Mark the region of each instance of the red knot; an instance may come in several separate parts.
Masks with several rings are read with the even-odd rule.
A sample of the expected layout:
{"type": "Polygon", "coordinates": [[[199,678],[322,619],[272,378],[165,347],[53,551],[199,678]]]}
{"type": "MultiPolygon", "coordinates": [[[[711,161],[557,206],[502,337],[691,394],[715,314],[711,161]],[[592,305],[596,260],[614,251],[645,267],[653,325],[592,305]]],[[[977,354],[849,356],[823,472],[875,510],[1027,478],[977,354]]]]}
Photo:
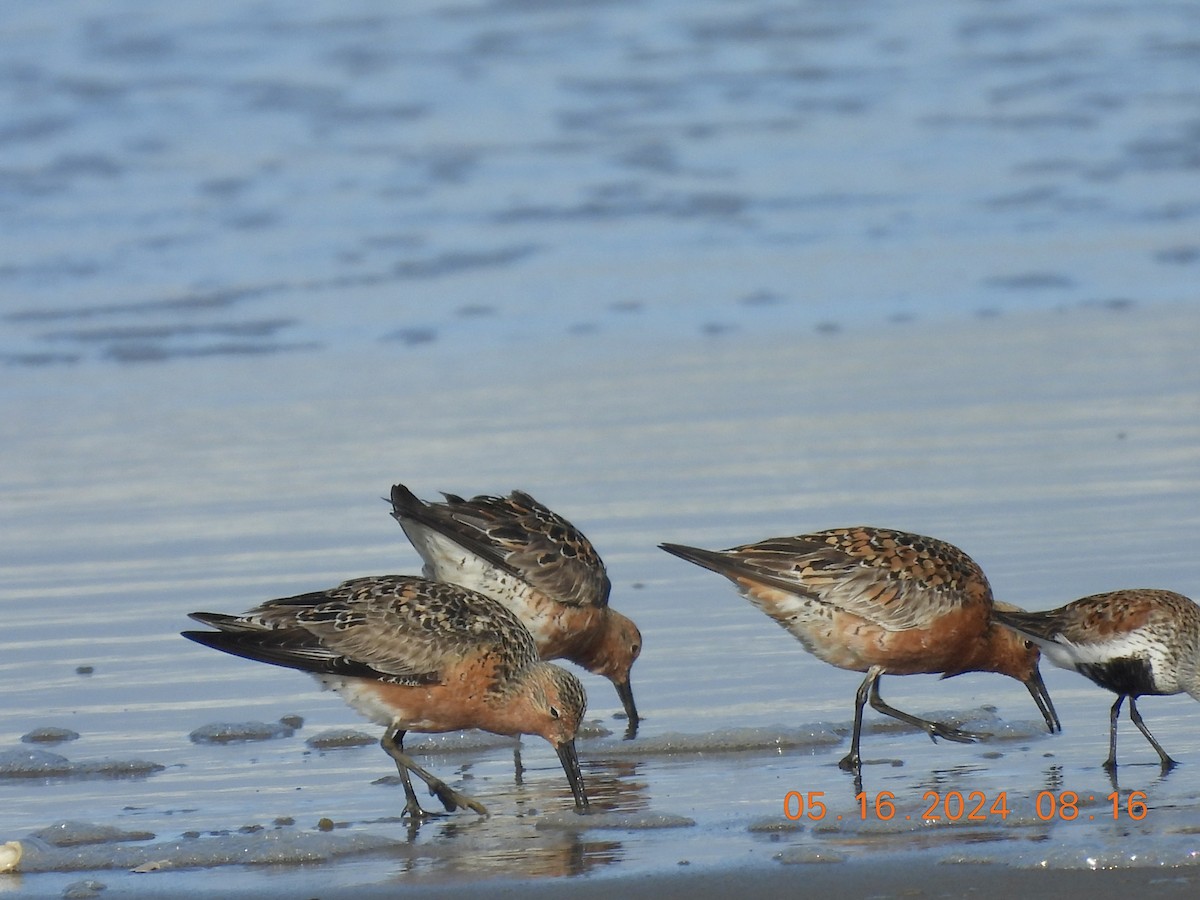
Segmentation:
{"type": "Polygon", "coordinates": [[[733,580],[744,597],[796,637],[809,652],[833,666],[868,673],[857,692],[850,753],[838,763],[843,770],[860,771],[860,737],[864,705],[924,730],[931,737],[966,743],[988,736],[909,715],[883,702],[878,685],[883,674],[939,673],[946,677],[974,671],[1002,673],[1025,683],[1052,733],[1061,727],[1039,671],[1037,646],[990,621],[994,605],[991,589],[980,567],[961,550],[943,541],[908,533],[864,526],[771,539],[720,552],[662,543],[662,549],[733,580]]]}
{"type": "Polygon", "coordinates": [[[425,503],[403,485],[395,485],[391,492],[392,513],[424,561],[424,575],[429,578],[458,584],[496,599],[517,614],[533,635],[543,659],[566,659],[613,682],[627,717],[627,737],[636,733],[640,721],[630,684],[630,671],[642,648],[642,637],[634,622],[609,606],[611,584],[602,561],[590,541],[568,521],[522,491],[514,491],[507,497],[479,496],[469,499],[444,493],[445,503],[425,503]]]}
{"type": "Polygon", "coordinates": [[[543,736],[556,749],[579,811],[589,809],[574,739],[586,710],[586,692],[576,676],[556,665],[541,661],[531,634],[511,611],[492,599],[459,586],[397,575],[359,578],[328,590],[268,601],[241,615],[193,613],[190,618],[219,630],[183,632],[191,640],[237,656],[309,672],[363,715],[387,728],[380,745],[396,763],[406,794],[405,814],[419,821],[428,815],[417,802],[408,773],[419,776],[448,811],[466,807],[486,816],[486,807],[449,786],[414,762],[402,747],[406,731],[437,733],[476,728],[503,735],[532,734],[543,736]]]}

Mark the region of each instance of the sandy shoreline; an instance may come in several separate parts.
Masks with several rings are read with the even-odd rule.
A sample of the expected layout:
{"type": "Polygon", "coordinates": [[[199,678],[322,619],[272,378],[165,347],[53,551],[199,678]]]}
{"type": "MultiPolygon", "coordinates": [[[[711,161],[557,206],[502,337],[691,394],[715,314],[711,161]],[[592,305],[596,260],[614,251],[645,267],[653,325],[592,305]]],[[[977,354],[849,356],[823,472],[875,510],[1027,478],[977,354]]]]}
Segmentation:
{"type": "MultiPolygon", "coordinates": [[[[109,884],[100,896],[107,898],[184,895],[199,900],[250,897],[266,900],[288,900],[302,896],[320,900],[383,900],[400,896],[422,900],[435,900],[465,896],[527,900],[570,896],[575,900],[601,900],[615,896],[661,900],[726,900],[731,897],[781,896],[801,892],[806,896],[839,896],[849,898],[937,898],[944,897],[1011,898],[1087,898],[1091,900],[1127,900],[1132,896],[1149,900],[1192,900],[1200,886],[1200,870],[1172,868],[1079,871],[1014,869],[1001,866],[938,865],[895,859],[845,864],[776,865],[770,868],[731,868],[701,871],[676,871],[617,877],[531,880],[498,880],[482,883],[445,885],[365,884],[329,889],[313,878],[304,889],[275,889],[260,879],[243,889],[236,874],[219,887],[199,889],[171,876],[142,875],[137,884],[109,884]]],[[[61,889],[43,894],[20,892],[19,897],[62,897],[61,889]]]]}
{"type": "MultiPolygon", "coordinates": [[[[1087,897],[1096,900],[1126,900],[1132,895],[1154,898],[1194,898],[1200,883],[1200,871],[1186,869],[1098,871],[1027,871],[994,866],[932,865],[894,860],[890,861],[827,865],[778,866],[774,870],[741,868],[693,873],[662,873],[613,879],[575,880],[569,883],[531,882],[493,883],[471,894],[502,898],[537,898],[562,896],[565,889],[577,900],[618,896],[645,898],[695,898],[701,900],[751,896],[780,896],[802,890],[806,895],[856,897],[1087,897]]],[[[405,896],[436,898],[462,895],[463,887],[405,889],[405,896]]],[[[365,898],[395,896],[395,889],[373,892],[369,889],[357,895],[365,898]]]]}
{"type": "MultiPolygon", "coordinates": [[[[852,896],[1051,895],[1194,897],[1197,882],[1190,765],[1164,781],[1134,753],[1121,787],[1149,791],[1155,813],[1143,827],[1104,816],[1108,783],[1097,770],[1109,699],[1069,673],[1045,671],[1068,733],[1048,739],[1037,722],[1009,740],[970,748],[933,747],[918,736],[870,731],[868,790],[894,790],[902,813],[920,813],[923,790],[1006,791],[1019,814],[980,833],[963,826],[930,829],[854,821],[850,788],[828,747],[730,753],[729,730],[846,722],[855,677],[816,664],[723,588],[661,559],[653,541],[682,538],[708,544],[860,519],[908,525],[976,547],[999,592],[1032,608],[1136,573],[1187,589],[1188,563],[1180,533],[1195,495],[1189,354],[1198,314],[1187,307],[1120,312],[1086,311],[843,335],[797,349],[786,340],[727,337],[658,354],[626,347],[630,366],[613,370],[601,355],[576,361],[557,382],[529,391],[529,378],[495,382],[471,392],[426,374],[425,395],[379,393],[377,363],[342,368],[338,382],[303,384],[304,359],[258,364],[275,375],[259,408],[224,407],[219,393],[192,392],[188,409],[156,397],[154,416],[126,423],[126,435],[149,446],[142,468],[129,470],[117,450],[96,461],[86,418],[44,460],[56,472],[110,465],[113,477],[82,487],[52,482],[13,531],[55,565],[59,555],[113,554],[118,565],[80,569],[78,599],[57,588],[44,601],[74,612],[84,629],[116,632],[109,656],[77,644],[59,651],[62,684],[28,683],[5,714],[14,735],[45,724],[71,725],[83,737],[59,750],[73,759],[145,756],[168,767],[142,782],[55,781],[2,784],[12,819],[43,825],[70,817],[154,831],[162,842],[188,831],[269,827],[276,816],[295,817],[299,831],[327,814],[355,833],[396,812],[394,793],[372,784],[388,767],[373,746],[327,754],[305,752],[304,739],[324,727],[362,724],[306,680],[195,654],[178,667],[184,613],[221,596],[224,605],[357,573],[411,568],[384,507],[365,486],[417,473],[424,489],[542,487],[601,545],[614,579],[614,604],[637,618],[649,644],[634,676],[649,717],[639,742],[583,745],[590,784],[611,810],[693,818],[692,828],[567,831],[537,828],[560,803],[560,774],[533,743],[527,784],[513,784],[511,753],[504,746],[437,760],[448,774],[471,778],[498,815],[484,824],[463,816],[430,826],[395,852],[285,866],[177,863],[173,872],[55,871],[8,879],[23,896],[61,896],[65,886],[90,879],[107,885],[104,896],[286,897],[497,896],[727,897],[731,892],[842,891],[852,896]],[[299,710],[310,722],[292,738],[223,747],[192,744],[186,734],[213,718],[273,720],[299,710]],[[841,823],[769,837],[751,826],[774,816],[786,790],[824,790],[841,823]],[[329,440],[292,492],[279,493],[276,464],[310,428],[315,408],[329,440]],[[1041,823],[1029,811],[1038,790],[1095,792],[1094,821],[1041,823]],[[444,454],[431,464],[428,432],[396,432],[400,421],[430,421],[444,454]],[[181,473],[176,461],[193,445],[228,448],[181,473]],[[713,662],[713,647],[737,644],[737,668],[713,662]],[[1080,870],[1090,856],[1118,866],[1131,854],[1128,870],[1080,870]],[[782,864],[776,853],[797,857],[834,856],[845,862],[782,864]],[[238,444],[249,420],[269,420],[252,445],[238,444]],[[692,736],[683,753],[664,752],[674,732],[692,736]],[[202,504],[180,504],[195,482],[207,490],[202,504]],[[433,417],[454,397],[458,419],[433,417]],[[68,686],[82,717],[56,695],[68,686]],[[730,772],[738,772],[737,805],[730,804],[730,772]],[[933,367],[904,368],[909,352],[933,367]],[[96,664],[95,675],[76,675],[78,663],[96,664]],[[132,691],[149,674],[163,685],[132,691]],[[117,611],[142,625],[111,624],[117,611]],[[249,675],[260,693],[245,697],[249,675]]],[[[1035,713],[1022,691],[968,678],[925,684],[897,678],[888,696],[919,711],[994,703],[1007,726],[1035,713]]],[[[1159,697],[1146,711],[1160,737],[1187,762],[1195,757],[1194,702],[1159,697]]],[[[9,622],[15,667],[48,639],[35,615],[9,622]]],[[[31,563],[21,597],[54,582],[31,563]]],[[[614,699],[605,684],[593,690],[597,714],[609,717],[614,699]]],[[[105,371],[116,399],[128,373],[105,371]]],[[[383,369],[397,384],[405,366],[398,360],[383,369]]]]}

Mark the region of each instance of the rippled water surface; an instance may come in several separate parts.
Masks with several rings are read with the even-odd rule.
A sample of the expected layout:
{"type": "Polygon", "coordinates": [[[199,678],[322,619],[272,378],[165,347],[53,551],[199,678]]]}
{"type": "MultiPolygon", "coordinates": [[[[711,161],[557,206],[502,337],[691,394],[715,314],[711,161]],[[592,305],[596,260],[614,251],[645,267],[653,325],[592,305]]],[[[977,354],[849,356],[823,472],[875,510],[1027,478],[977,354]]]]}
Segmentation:
{"type": "Polygon", "coordinates": [[[859,675],[823,666],[716,577],[657,551],[660,540],[714,547],[862,522],[938,535],[973,554],[1002,598],[1037,610],[1113,587],[1158,586],[1197,596],[1194,544],[1200,513],[1200,367],[1196,363],[1200,129],[1200,15],[1188,4],[885,3],[496,3],[11,5],[0,12],[0,303],[1,478],[0,839],[26,842],[25,875],[0,877],[0,887],[54,897],[82,878],[128,893],[335,890],[549,876],[614,875],[882,858],[1078,868],[1195,862],[1200,795],[1200,707],[1187,697],[1147,698],[1140,707],[1157,737],[1185,765],[1163,777],[1141,735],[1123,723],[1118,784],[1103,773],[1110,696],[1072,673],[1044,669],[1066,732],[1050,738],[1023,686],[998,676],[888,678],[883,693],[894,705],[996,734],[981,745],[937,744],[868,712],[862,794],[841,770],[859,675]],[[636,741],[624,741],[612,686],[587,674],[591,724],[579,748],[597,816],[577,818],[555,755],[537,739],[514,742],[478,735],[413,740],[426,764],[491,807],[489,820],[459,813],[410,832],[376,730],[303,675],[219,655],[178,638],[192,609],[232,610],[363,574],[418,571],[418,560],[380,499],[397,480],[424,496],[526,489],[584,529],[609,564],[614,606],[637,620],[647,642],[633,681],[646,720],[636,741]],[[270,725],[263,740],[205,741],[198,728],[270,725]],[[823,816],[784,817],[789,793],[825,802],[823,816]],[[954,792],[987,800],[974,822],[956,814],[954,792]],[[311,739],[350,730],[372,741],[338,748],[311,739]],[[1079,795],[1079,816],[1063,820],[1064,793],[1079,795]]]}

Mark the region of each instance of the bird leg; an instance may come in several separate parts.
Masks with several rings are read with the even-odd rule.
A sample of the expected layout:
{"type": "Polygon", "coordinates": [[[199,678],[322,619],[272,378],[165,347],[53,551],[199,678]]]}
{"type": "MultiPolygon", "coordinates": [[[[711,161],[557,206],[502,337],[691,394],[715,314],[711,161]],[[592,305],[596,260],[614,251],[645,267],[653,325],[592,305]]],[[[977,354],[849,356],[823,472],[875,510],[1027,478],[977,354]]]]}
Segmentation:
{"type": "Polygon", "coordinates": [[[407,766],[400,760],[409,758],[401,752],[402,732],[395,736],[395,751],[388,739],[392,736],[390,728],[381,740],[381,746],[384,751],[395,760],[406,796],[404,815],[409,817],[414,823],[422,821],[429,816],[420,805],[415,795],[407,766]]]}
{"type": "Polygon", "coordinates": [[[1164,773],[1179,764],[1169,756],[1155,739],[1145,725],[1136,706],[1136,700],[1135,696],[1130,696],[1130,718],[1150,743],[1159,755],[1162,769],[1164,773]]]}
{"type": "Polygon", "coordinates": [[[956,742],[970,743],[990,737],[989,733],[972,732],[966,731],[941,723],[922,719],[903,712],[887,704],[880,696],[878,683],[879,675],[871,682],[869,701],[873,709],[887,715],[924,730],[936,744],[937,737],[956,742]]]}
{"type": "Polygon", "coordinates": [[[513,751],[515,782],[518,786],[523,784],[523,776],[525,769],[522,759],[520,738],[519,735],[516,743],[515,743],[513,751]]]}
{"type": "Polygon", "coordinates": [[[433,796],[437,797],[448,813],[460,808],[469,808],[481,815],[490,815],[482,804],[451,788],[438,778],[417,764],[404,752],[402,743],[405,732],[394,722],[388,728],[380,742],[382,748],[396,763],[406,794],[405,814],[416,820],[422,820],[433,815],[420,807],[411,784],[409,772],[415,774],[425,782],[433,796]]]}
{"type": "Polygon", "coordinates": [[[1118,720],[1119,713],[1124,700],[1124,695],[1118,695],[1117,699],[1111,708],[1110,713],[1110,747],[1108,757],[1103,764],[1103,768],[1107,771],[1111,773],[1115,771],[1117,765],[1116,760],[1116,743],[1118,720]]]}
{"type": "Polygon", "coordinates": [[[860,746],[862,718],[863,712],[868,696],[868,692],[875,684],[883,672],[877,667],[872,667],[856,693],[855,712],[850,751],[838,764],[843,771],[853,772],[860,776],[861,768],[860,746]]]}

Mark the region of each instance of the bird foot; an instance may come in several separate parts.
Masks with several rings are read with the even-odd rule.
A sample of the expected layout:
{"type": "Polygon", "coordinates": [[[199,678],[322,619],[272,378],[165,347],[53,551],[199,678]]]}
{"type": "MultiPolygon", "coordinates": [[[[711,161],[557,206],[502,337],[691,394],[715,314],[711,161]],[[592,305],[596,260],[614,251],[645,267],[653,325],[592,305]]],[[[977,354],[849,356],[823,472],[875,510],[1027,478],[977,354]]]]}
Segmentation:
{"type": "Polygon", "coordinates": [[[972,743],[990,738],[992,735],[988,733],[966,731],[937,722],[928,722],[926,730],[934,743],[939,736],[946,740],[961,743],[972,743]]]}
{"type": "Polygon", "coordinates": [[[430,819],[443,817],[444,813],[437,813],[426,811],[415,800],[411,800],[406,803],[402,817],[409,819],[411,823],[414,827],[430,819]]]}
{"type": "MultiPolygon", "coordinates": [[[[1164,775],[1179,766],[1179,762],[1168,756],[1166,757],[1160,757],[1160,774],[1164,775]]],[[[1115,775],[1118,768],[1118,764],[1114,758],[1108,758],[1102,764],[1102,769],[1111,776],[1115,775]]]]}
{"type": "Polygon", "coordinates": [[[451,788],[443,782],[436,779],[429,783],[430,794],[437,797],[447,812],[452,812],[457,809],[470,809],[478,814],[486,817],[490,814],[484,805],[466,795],[451,788]]]}

